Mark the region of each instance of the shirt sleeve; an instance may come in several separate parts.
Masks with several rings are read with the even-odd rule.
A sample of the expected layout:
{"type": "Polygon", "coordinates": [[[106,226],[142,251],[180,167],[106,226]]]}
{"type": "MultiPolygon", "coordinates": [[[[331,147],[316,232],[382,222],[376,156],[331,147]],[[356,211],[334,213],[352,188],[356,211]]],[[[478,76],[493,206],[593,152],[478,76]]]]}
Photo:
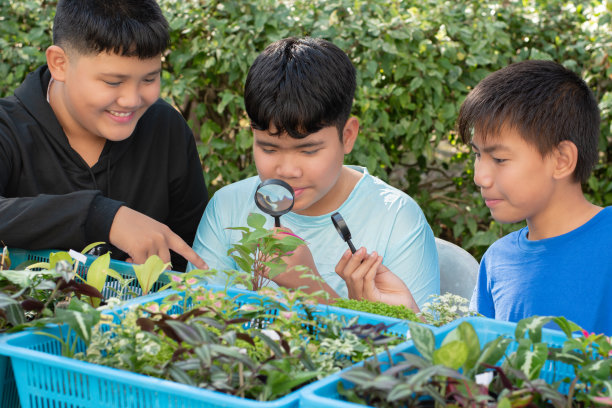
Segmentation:
{"type": "Polygon", "coordinates": [[[431,295],[439,294],[440,288],[440,277],[437,252],[434,235],[420,207],[413,200],[409,200],[398,212],[389,241],[389,246],[383,262],[390,270],[402,279],[409,289],[419,307],[428,302],[431,295]]]}

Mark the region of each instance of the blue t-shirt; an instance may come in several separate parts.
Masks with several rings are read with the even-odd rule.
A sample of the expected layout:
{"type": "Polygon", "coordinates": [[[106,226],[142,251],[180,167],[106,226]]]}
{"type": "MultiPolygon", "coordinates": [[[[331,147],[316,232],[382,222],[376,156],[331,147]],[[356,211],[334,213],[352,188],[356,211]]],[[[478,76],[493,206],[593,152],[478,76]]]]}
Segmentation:
{"type": "Polygon", "coordinates": [[[494,243],[486,252],[481,262],[478,280],[471,302],[471,308],[488,317],[514,322],[529,316],[563,316],[579,325],[589,332],[612,334],[612,207],[606,207],[585,224],[570,232],[556,237],[532,241],[527,239],[528,227],[507,235],[494,243]]]}
{"type": "MultiPolygon", "coordinates": [[[[374,251],[383,256],[383,264],[402,279],[411,291],[416,302],[420,306],[427,302],[430,295],[439,293],[440,284],[437,252],[433,233],[421,209],[413,199],[403,192],[368,174],[366,168],[350,166],[364,174],[347,199],[337,210],[343,216],[352,235],[352,241],[356,248],[364,247],[370,252],[374,251]]],[[[198,228],[193,248],[208,264],[211,269],[224,270],[238,269],[237,264],[227,253],[231,246],[241,239],[242,232],[226,229],[230,227],[246,227],[249,213],[263,213],[255,206],[254,193],[261,180],[256,176],[232,184],[217,191],[209,203],[198,228]]],[[[347,297],[347,288],[342,278],[335,273],[335,267],[348,246],[339,235],[331,221],[331,213],[319,216],[305,216],[290,212],[280,217],[281,225],[289,228],[307,242],[321,277],[341,296],[347,297]]],[[[273,218],[267,215],[266,228],[273,228],[273,218]]],[[[188,270],[194,268],[190,263],[188,270]]]]}

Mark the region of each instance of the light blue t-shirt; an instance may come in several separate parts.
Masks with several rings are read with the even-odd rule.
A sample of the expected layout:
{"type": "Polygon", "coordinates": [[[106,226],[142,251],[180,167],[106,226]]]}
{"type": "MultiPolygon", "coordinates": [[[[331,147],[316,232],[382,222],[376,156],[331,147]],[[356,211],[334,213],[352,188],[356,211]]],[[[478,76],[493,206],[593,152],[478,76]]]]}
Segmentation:
{"type": "Polygon", "coordinates": [[[581,326],[587,331],[612,335],[612,207],[606,207],[585,224],[574,230],[562,235],[546,239],[531,241],[527,239],[528,227],[507,235],[494,243],[486,252],[481,262],[478,280],[472,298],[470,308],[488,317],[515,322],[523,318],[535,315],[546,316],[563,316],[581,326]]]}
{"type": "MultiPolygon", "coordinates": [[[[439,293],[440,284],[437,251],[433,234],[420,207],[413,199],[403,192],[370,175],[365,168],[350,166],[364,174],[346,200],[337,210],[343,216],[352,235],[352,241],[356,248],[364,247],[370,252],[374,251],[383,256],[383,264],[402,279],[411,291],[416,302],[420,306],[427,302],[430,295],[439,293]]],[[[238,269],[236,263],[227,253],[232,244],[240,240],[242,232],[226,229],[230,227],[246,227],[249,213],[262,213],[254,203],[255,191],[260,182],[260,178],[256,176],[232,184],[217,191],[209,203],[198,228],[193,248],[208,264],[211,269],[224,270],[238,269]]],[[[335,267],[348,246],[339,235],[331,221],[331,213],[319,216],[305,216],[290,212],[281,217],[281,225],[289,228],[307,242],[320,275],[340,296],[347,297],[347,288],[342,278],[335,273],[335,267]]],[[[267,219],[266,228],[272,228],[274,223],[272,216],[266,215],[267,219]]],[[[188,270],[194,268],[190,263],[188,270]]]]}

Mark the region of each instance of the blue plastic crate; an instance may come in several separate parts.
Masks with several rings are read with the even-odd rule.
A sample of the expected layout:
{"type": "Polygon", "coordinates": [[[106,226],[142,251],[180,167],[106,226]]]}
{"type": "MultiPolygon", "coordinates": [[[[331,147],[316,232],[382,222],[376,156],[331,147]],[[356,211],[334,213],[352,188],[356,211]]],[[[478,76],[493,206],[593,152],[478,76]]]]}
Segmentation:
{"type": "MultiPolygon", "coordinates": [[[[342,382],[345,388],[353,388],[352,383],[341,378],[339,372],[303,389],[301,395],[300,408],[319,408],[323,407],[350,408],[364,407],[363,405],[352,403],[345,400],[340,396],[337,390],[338,383],[342,382]]],[[[500,336],[514,338],[516,323],[504,322],[482,317],[465,317],[439,328],[433,328],[437,347],[439,347],[447,334],[463,322],[468,322],[473,326],[478,336],[481,347],[488,342],[500,336]]],[[[553,382],[565,376],[573,377],[573,370],[571,366],[560,363],[554,363],[547,361],[539,376],[549,382],[553,382]]],[[[553,347],[561,347],[567,338],[562,331],[547,329],[542,329],[542,341],[553,347]]],[[[412,342],[406,342],[391,350],[394,360],[399,353],[408,353],[419,354],[416,348],[412,342]]],[[[507,349],[509,353],[516,350],[517,345],[514,341],[507,349]]],[[[560,391],[567,392],[567,385],[563,384],[560,391]]],[[[380,361],[387,361],[386,356],[382,354],[380,361]]]]}
{"type": "MultiPolygon", "coordinates": [[[[0,340],[0,353],[10,357],[15,373],[20,398],[24,407],[49,407],[54,406],[111,408],[118,407],[186,408],[205,407],[299,407],[300,391],[296,391],[275,401],[263,402],[245,399],[217,392],[81,361],[60,356],[60,344],[55,340],[29,331],[10,335],[0,340]]],[[[401,320],[324,306],[317,306],[315,316],[359,317],[359,323],[377,323],[394,324],[388,331],[405,337],[407,325],[401,320]]],[[[263,298],[252,291],[229,289],[228,296],[237,297],[237,305],[259,301],[263,298]]],[[[166,291],[132,300],[113,312],[116,316],[122,310],[131,305],[155,301],[159,302],[171,292],[166,291]]],[[[44,330],[58,334],[58,327],[53,327],[44,330]]],[[[221,286],[208,286],[214,290],[222,290],[221,286]]],[[[81,345],[79,352],[85,348],[81,345]]]]}
{"type": "MultiPolygon", "coordinates": [[[[13,248],[8,250],[12,264],[11,267],[13,269],[26,262],[49,262],[49,255],[53,252],[60,252],[57,250],[26,250],[13,248]]],[[[136,277],[132,263],[115,260],[111,260],[110,264],[110,268],[114,270],[124,278],[135,278],[127,287],[139,297],[142,293],[136,277]]],[[[118,281],[108,276],[105,285],[101,293],[106,300],[116,294],[115,290],[119,289],[118,281]]],[[[88,268],[97,257],[86,255],[87,259],[85,264],[79,264],[77,270],[77,274],[83,278],[86,278],[88,268]]],[[[168,275],[162,274],[152,287],[150,292],[156,292],[162,287],[170,282],[168,275]]],[[[126,300],[133,297],[133,295],[126,294],[121,299],[126,300]]]]}
{"type": "MultiPolygon", "coordinates": [[[[16,408],[20,407],[18,394],[12,367],[7,357],[0,356],[0,407],[5,408],[16,408]]],[[[28,250],[12,248],[9,253],[13,269],[24,263],[29,263],[48,262],[50,254],[59,251],[53,250],[28,250]]],[[[137,295],[142,293],[133,268],[133,264],[115,260],[111,260],[110,268],[114,270],[124,278],[135,278],[128,286],[131,291],[137,295]]],[[[101,292],[105,299],[114,296],[119,288],[119,282],[108,276],[104,288],[101,292]]],[[[77,272],[81,277],[85,278],[89,267],[96,257],[87,255],[87,263],[79,265],[77,272]]],[[[169,277],[163,273],[159,279],[151,288],[151,292],[156,292],[163,286],[169,282],[169,277]]],[[[133,297],[133,295],[127,294],[122,297],[124,300],[133,297]]]]}

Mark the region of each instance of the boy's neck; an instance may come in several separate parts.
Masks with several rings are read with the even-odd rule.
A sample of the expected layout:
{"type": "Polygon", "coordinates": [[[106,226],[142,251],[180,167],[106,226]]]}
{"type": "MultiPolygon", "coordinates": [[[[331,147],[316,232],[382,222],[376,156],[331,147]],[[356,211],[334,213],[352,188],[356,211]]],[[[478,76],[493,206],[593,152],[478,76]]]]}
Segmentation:
{"type": "Polygon", "coordinates": [[[580,184],[577,183],[570,188],[564,194],[551,198],[550,203],[546,209],[531,217],[526,220],[529,231],[528,236],[528,240],[538,240],[555,237],[565,234],[574,230],[585,224],[599,212],[602,208],[591,203],[585,198],[582,192],[580,184]]]}

